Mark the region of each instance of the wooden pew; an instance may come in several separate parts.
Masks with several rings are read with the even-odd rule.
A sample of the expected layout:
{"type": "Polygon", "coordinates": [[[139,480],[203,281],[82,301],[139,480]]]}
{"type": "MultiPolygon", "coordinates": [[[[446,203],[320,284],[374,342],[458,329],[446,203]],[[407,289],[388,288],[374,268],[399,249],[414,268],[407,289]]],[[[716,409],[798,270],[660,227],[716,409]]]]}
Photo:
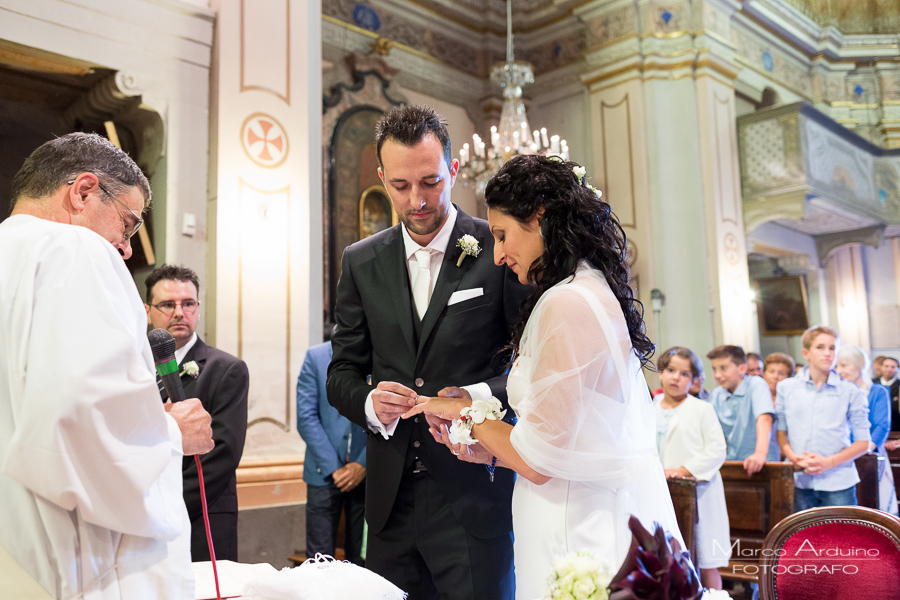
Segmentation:
{"type": "Polygon", "coordinates": [[[692,559],[696,560],[696,543],[694,531],[698,519],[697,490],[697,480],[692,477],[667,480],[669,490],[672,500],[678,525],[685,543],[685,549],[690,551],[692,559]]]}
{"type": "Polygon", "coordinates": [[[855,463],[860,479],[856,487],[858,505],[861,506],[875,509],[879,509],[878,470],[878,461],[880,460],[877,454],[866,453],[856,459],[855,463]]]}
{"type": "Polygon", "coordinates": [[[794,498],[793,468],[791,464],[780,462],[767,462],[761,471],[751,476],[744,470],[742,461],[725,461],[720,471],[723,481],[731,534],[732,556],[729,566],[718,569],[723,578],[744,582],[746,591],[750,583],[759,583],[760,550],[767,534],[778,522],[793,512],[794,498]]]}
{"type": "MultiPolygon", "coordinates": [[[[900,449],[895,450],[888,450],[887,452],[892,472],[894,478],[895,490],[897,494],[898,500],[900,500],[900,449]]],[[[896,431],[890,431],[888,438],[889,441],[895,441],[900,438],[900,432],[896,431]]]]}

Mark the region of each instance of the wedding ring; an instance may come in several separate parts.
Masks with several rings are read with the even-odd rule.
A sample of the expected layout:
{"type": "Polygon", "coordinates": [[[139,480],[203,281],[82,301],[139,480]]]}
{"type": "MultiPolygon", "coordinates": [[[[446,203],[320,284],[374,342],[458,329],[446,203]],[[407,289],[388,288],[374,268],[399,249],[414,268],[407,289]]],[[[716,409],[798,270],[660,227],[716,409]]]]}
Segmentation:
{"type": "Polygon", "coordinates": [[[461,456],[459,455],[461,454],[455,451],[451,451],[453,455],[457,456],[461,456]]]}

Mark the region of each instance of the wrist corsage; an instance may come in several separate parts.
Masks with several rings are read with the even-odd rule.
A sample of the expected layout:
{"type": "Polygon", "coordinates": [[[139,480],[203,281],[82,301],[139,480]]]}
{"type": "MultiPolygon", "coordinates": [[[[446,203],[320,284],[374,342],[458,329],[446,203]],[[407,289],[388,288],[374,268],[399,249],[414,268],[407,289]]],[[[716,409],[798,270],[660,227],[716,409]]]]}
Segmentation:
{"type": "Polygon", "coordinates": [[[486,420],[501,420],[506,413],[497,397],[492,397],[488,400],[476,400],[469,406],[462,409],[458,418],[453,421],[450,428],[450,433],[454,435],[460,443],[468,446],[479,442],[471,436],[474,424],[480,424],[486,420]]]}

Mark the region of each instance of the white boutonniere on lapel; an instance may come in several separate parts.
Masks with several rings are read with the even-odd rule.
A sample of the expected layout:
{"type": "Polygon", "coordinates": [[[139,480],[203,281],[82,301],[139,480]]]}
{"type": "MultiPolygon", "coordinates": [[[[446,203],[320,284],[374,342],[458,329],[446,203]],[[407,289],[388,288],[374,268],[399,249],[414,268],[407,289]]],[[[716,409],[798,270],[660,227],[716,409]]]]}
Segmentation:
{"type": "Polygon", "coordinates": [[[477,239],[473,235],[466,234],[457,241],[457,245],[461,250],[461,252],[457,262],[457,266],[460,267],[465,257],[468,255],[475,257],[481,252],[481,248],[477,239]]]}
{"type": "Polygon", "coordinates": [[[198,364],[194,361],[190,361],[183,364],[182,369],[180,375],[187,375],[195,379],[199,376],[200,369],[198,364]]]}

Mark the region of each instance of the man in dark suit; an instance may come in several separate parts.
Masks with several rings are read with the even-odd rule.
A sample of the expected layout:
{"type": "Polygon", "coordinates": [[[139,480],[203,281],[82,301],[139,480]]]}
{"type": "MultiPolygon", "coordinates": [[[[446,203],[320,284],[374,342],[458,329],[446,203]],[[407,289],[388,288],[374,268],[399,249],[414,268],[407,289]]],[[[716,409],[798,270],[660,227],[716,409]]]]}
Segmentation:
{"type": "Polygon", "coordinates": [[[375,132],[379,172],[401,224],[349,246],[344,253],[337,295],[334,351],[327,386],[329,400],[344,416],[368,430],[366,517],[369,528],[366,566],[408,592],[410,600],[441,598],[501,600],[514,597],[510,504],[514,473],[500,468],[492,478],[483,466],[460,461],[432,439],[428,425],[445,432],[439,423],[420,418],[399,421],[399,416],[415,404],[417,396],[459,394],[488,399],[492,394],[506,402],[504,359],[497,354],[509,341],[527,290],[517,282],[514,274],[493,264],[493,238],[485,221],[471,218],[449,202],[459,163],[451,157],[449,137],[444,120],[427,106],[399,106],[386,113],[375,132]],[[464,254],[457,241],[472,235],[481,252],[464,254]]]}
{"type": "Polygon", "coordinates": [[[332,357],[332,345],[330,341],[308,348],[297,382],[297,428],[306,445],[303,473],[303,479],[307,484],[306,523],[306,552],[308,557],[313,557],[318,553],[334,556],[340,512],[345,511],[346,518],[344,547],[347,560],[362,566],[361,550],[364,525],[364,514],[366,463],[366,435],[361,427],[350,422],[328,403],[326,391],[327,370],[332,357]]]}
{"type": "MultiPolygon", "coordinates": [[[[176,358],[186,396],[198,398],[212,417],[214,449],[201,457],[210,526],[216,558],[237,561],[237,518],[236,471],[241,458],[246,434],[249,379],[248,369],[244,361],[205,344],[195,333],[199,318],[199,279],[192,270],[181,266],[163,265],[152,272],[146,281],[148,321],[152,328],[165,328],[176,340],[176,358]]],[[[193,562],[210,560],[202,509],[198,475],[194,457],[185,457],[183,461],[183,495],[191,523],[191,552],[193,562]]],[[[169,400],[165,389],[160,385],[162,400],[169,400]]]]}

